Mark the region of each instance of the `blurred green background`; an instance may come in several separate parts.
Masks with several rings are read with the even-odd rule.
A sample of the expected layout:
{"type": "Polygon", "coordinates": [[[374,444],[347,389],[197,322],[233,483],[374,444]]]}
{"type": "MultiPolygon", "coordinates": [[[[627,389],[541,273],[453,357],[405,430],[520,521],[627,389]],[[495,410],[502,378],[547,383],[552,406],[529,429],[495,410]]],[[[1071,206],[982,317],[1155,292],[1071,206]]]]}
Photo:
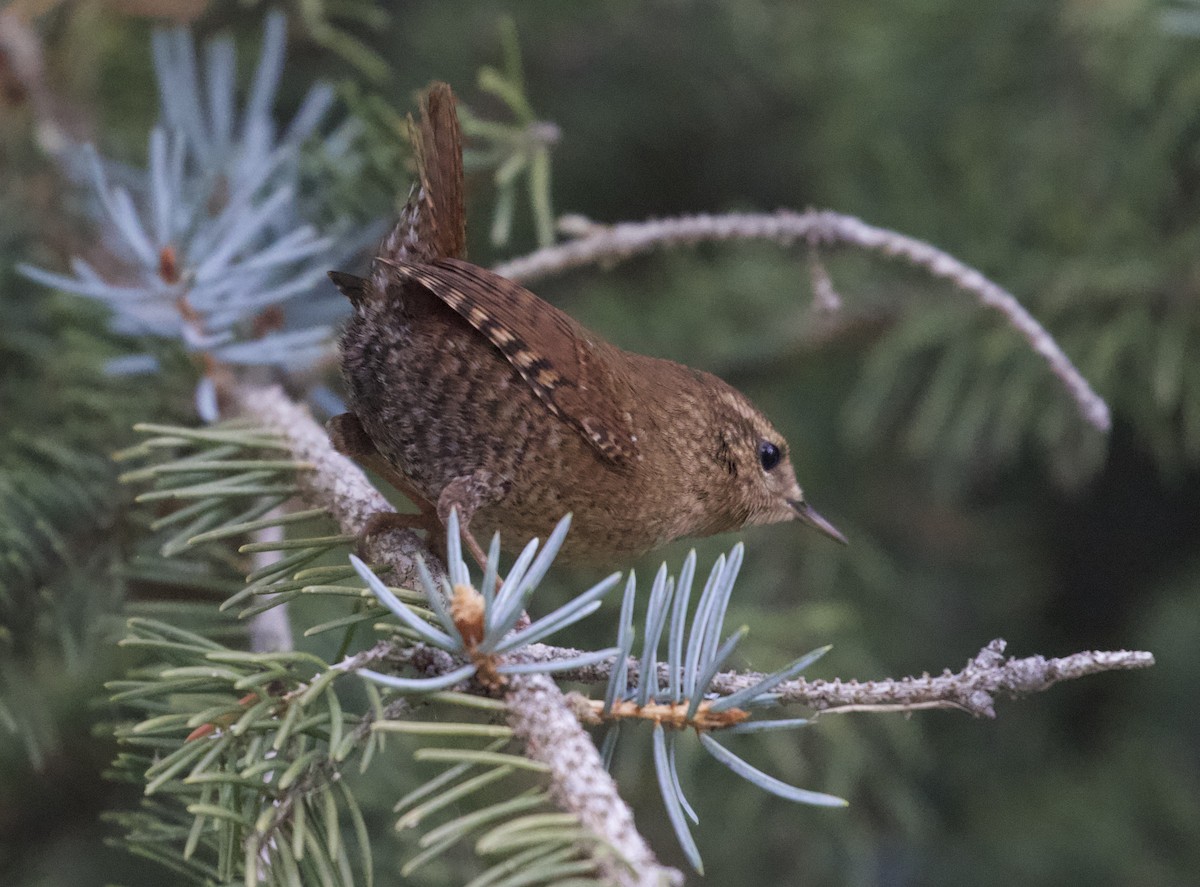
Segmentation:
{"type": "MultiPolygon", "coordinates": [[[[812,315],[805,251],[752,244],[683,250],[545,282],[536,290],[622,345],[711,369],[752,395],[787,436],[809,500],[853,539],[844,551],[793,525],[753,530],[730,624],[751,626],[742,665],[767,671],[824,642],[835,646],[812,675],[867,679],[957,668],[995,636],[1016,656],[1130,647],[1154,652],[1152,671],[1088,678],[1000,708],[995,723],[949,713],[828,717],[807,733],[743,741],[746,756],[782,779],[849,798],[846,812],[795,807],[751,788],[703,757],[681,763],[712,885],[1189,885],[1200,879],[1200,282],[1200,36],[1200,8],[1139,0],[831,2],[429,2],[349,5],[326,21],[295,4],[284,99],[296,103],[314,77],[333,79],[359,110],[369,94],[406,113],[427,81],[445,78],[479,117],[505,114],[474,82],[479,67],[500,62],[505,17],[515,22],[531,103],[563,133],[553,155],[554,209],[608,222],[692,212],[825,207],[926,240],[976,267],[1020,297],[1114,407],[1115,429],[1107,441],[1084,424],[1059,383],[1003,322],[947,286],[873,256],[838,252],[825,258],[846,309],[831,322],[812,315]],[[363,10],[387,13],[377,28],[355,19],[363,10]],[[387,62],[375,81],[366,49],[387,62]]],[[[14,275],[18,258],[60,267],[83,234],[71,222],[72,197],[36,146],[33,101],[0,65],[0,413],[4,428],[0,544],[52,545],[34,574],[8,576],[0,718],[0,883],[18,885],[163,884],[172,876],[106,845],[100,811],[131,803],[135,793],[100,778],[115,747],[94,730],[102,684],[123,667],[107,633],[63,628],[118,626],[125,499],[104,456],[128,440],[133,421],[187,418],[189,383],[165,376],[160,388],[102,376],[98,366],[125,346],[101,334],[95,307],[52,295],[14,275]]],[[[253,57],[264,7],[253,3],[116,1],[25,4],[46,47],[46,82],[67,116],[112,154],[140,162],[156,106],[147,39],[156,20],[194,17],[198,35],[231,28],[253,57]]],[[[644,830],[665,859],[680,864],[644,748],[626,747],[616,770],[644,830]]],[[[506,248],[486,240],[496,190],[484,173],[472,179],[472,258],[484,264],[532,249],[534,228],[524,205],[506,248]]],[[[398,755],[394,786],[373,778],[380,883],[398,883],[396,864],[412,844],[390,839],[388,807],[411,779],[398,755]]],[[[374,173],[347,184],[349,199],[376,211],[390,206],[405,175],[376,130],[374,173]]],[[[733,540],[703,542],[702,563],[733,540]]]]}

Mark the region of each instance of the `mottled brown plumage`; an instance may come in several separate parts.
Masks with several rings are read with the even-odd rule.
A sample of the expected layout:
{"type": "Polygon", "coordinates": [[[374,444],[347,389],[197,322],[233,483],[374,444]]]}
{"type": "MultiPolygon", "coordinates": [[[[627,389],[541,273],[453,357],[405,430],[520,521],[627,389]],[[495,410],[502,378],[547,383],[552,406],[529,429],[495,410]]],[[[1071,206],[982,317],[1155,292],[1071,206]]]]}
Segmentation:
{"type": "Polygon", "coordinates": [[[610,344],[518,284],[461,260],[465,242],[460,136],[450,87],[435,83],[423,105],[420,126],[414,128],[421,177],[419,187],[365,279],[336,272],[331,275],[355,309],[341,342],[352,413],[335,420],[334,435],[342,449],[374,466],[419,506],[421,515],[401,520],[437,532],[454,506],[474,533],[500,530],[510,546],[547,533],[565,512],[575,516],[563,554],[577,560],[604,561],[632,556],[677,539],[799,518],[837,539],[841,535],[805,504],[781,436],[744,396],[713,375],[668,361],[631,353],[610,344]]]}

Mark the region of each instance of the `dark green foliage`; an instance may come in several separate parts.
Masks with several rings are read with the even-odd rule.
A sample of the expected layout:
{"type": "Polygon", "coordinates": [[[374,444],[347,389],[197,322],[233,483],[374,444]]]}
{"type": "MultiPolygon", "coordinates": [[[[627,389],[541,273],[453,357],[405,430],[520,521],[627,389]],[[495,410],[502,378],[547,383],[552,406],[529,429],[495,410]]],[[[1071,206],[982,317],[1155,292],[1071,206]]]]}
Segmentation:
{"type": "Polygon", "coordinates": [[[75,694],[55,673],[56,666],[95,687],[93,668],[110,657],[106,650],[117,634],[123,585],[116,574],[126,536],[121,511],[125,500],[107,451],[127,439],[138,405],[154,405],[170,416],[168,388],[152,388],[139,397],[130,396],[145,384],[105,375],[104,361],[121,353],[118,343],[95,332],[100,315],[72,299],[55,299],[35,294],[26,282],[10,278],[0,281],[0,311],[6,319],[0,327],[0,414],[21,419],[7,424],[0,445],[0,677],[0,704],[8,713],[5,739],[23,743],[36,766],[61,742],[52,705],[30,705],[40,692],[75,694]]]}

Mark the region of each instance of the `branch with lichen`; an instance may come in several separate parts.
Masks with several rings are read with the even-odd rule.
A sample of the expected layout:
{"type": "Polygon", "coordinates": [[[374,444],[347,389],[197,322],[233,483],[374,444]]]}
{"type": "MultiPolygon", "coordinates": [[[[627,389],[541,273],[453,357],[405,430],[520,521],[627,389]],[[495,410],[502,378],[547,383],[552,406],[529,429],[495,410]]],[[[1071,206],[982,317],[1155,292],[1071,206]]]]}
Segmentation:
{"type": "MultiPolygon", "coordinates": [[[[1112,671],[1143,669],[1154,665],[1153,654],[1143,651],[1084,651],[1063,657],[1049,658],[1038,655],[1021,658],[1005,657],[1006,641],[996,638],[982,649],[958,672],[874,681],[806,681],[802,679],[780,685],[777,689],[781,703],[801,703],[821,713],[839,713],[857,711],[900,712],[934,709],[958,710],[980,717],[995,718],[995,697],[1004,696],[1015,699],[1047,690],[1059,682],[1112,671]]],[[[729,673],[713,681],[722,694],[736,692],[754,681],[754,675],[729,673]]]]}
{"type": "MultiPolygon", "coordinates": [[[[820,713],[875,712],[905,712],[940,709],[961,711],[979,717],[996,718],[995,701],[998,696],[1016,699],[1044,691],[1060,682],[1113,671],[1137,670],[1154,666],[1153,654],[1143,651],[1085,651],[1053,659],[1038,655],[1020,658],[1005,657],[1006,641],[996,638],[971,658],[961,671],[872,681],[795,679],[778,684],[774,691],[780,704],[802,705],[820,713]]],[[[756,684],[766,676],[760,673],[729,671],[716,675],[709,687],[720,696],[732,695],[756,684]]],[[[610,660],[560,674],[564,679],[581,683],[600,684],[609,680],[614,662],[610,660]]],[[[551,661],[578,656],[582,651],[545,645],[528,645],[520,653],[526,661],[551,661]]],[[[639,681],[639,661],[630,659],[626,665],[630,682],[639,681]]],[[[665,719],[654,709],[641,716],[651,720],[665,719]]],[[[667,677],[666,664],[657,666],[662,680],[667,677]]]]}
{"type": "Polygon", "coordinates": [[[1085,419],[1102,432],[1111,429],[1111,411],[1043,326],[1005,289],[951,255],[927,243],[890,230],[872,226],[854,217],[830,211],[810,210],[803,213],[785,210],[769,214],[690,215],[675,218],[602,225],[577,217],[567,217],[561,227],[576,238],[506,262],[493,269],[502,275],[526,283],[582,267],[613,264],[657,250],[708,242],[764,240],[787,246],[806,243],[811,251],[814,291],[819,309],[835,311],[840,301],[816,253],[821,247],[850,246],[905,261],[975,297],[982,306],[997,310],[1047,364],[1075,401],[1085,419]]]}

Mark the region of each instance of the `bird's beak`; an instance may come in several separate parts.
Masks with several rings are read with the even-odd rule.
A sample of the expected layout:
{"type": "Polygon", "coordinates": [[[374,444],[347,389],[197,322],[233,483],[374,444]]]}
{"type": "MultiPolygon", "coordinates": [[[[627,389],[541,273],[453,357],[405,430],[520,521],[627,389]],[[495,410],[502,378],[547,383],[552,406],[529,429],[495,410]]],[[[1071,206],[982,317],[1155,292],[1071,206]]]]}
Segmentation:
{"type": "Polygon", "coordinates": [[[789,502],[795,511],[799,520],[837,542],[844,545],[849,543],[844,535],[831,523],[823,517],[802,500],[789,502]]]}

